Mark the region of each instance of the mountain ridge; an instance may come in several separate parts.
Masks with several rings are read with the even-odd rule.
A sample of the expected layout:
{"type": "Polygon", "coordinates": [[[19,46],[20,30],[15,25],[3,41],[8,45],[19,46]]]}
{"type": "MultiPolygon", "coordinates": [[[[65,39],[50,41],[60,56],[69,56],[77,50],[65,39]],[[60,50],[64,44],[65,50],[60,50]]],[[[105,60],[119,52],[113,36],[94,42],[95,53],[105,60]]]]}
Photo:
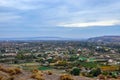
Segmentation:
{"type": "Polygon", "coordinates": [[[110,35],[112,36],[106,36],[94,37],[88,39],[89,42],[120,42],[120,36],[116,36],[110,35]]]}
{"type": "Polygon", "coordinates": [[[0,40],[78,40],[73,38],[69,38],[57,37],[48,37],[44,36],[42,37],[29,37],[17,38],[0,38],[0,40]]]}

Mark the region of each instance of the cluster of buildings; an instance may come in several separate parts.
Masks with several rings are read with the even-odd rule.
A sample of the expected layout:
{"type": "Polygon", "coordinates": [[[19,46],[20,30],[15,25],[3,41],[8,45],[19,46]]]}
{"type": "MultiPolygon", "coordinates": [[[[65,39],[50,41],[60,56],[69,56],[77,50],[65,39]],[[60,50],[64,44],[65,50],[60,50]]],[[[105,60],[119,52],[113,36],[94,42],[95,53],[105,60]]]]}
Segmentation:
{"type": "Polygon", "coordinates": [[[94,61],[92,62],[96,61],[103,64],[113,65],[117,65],[120,64],[120,53],[116,52],[116,49],[107,48],[104,46],[105,47],[98,46],[94,46],[94,48],[92,49],[89,48],[88,45],[84,46],[82,46],[84,43],[78,41],[74,42],[76,41],[39,41],[33,42],[35,41],[27,42],[20,42],[15,41],[11,42],[0,42],[0,62],[9,63],[21,62],[27,62],[28,60],[28,58],[32,58],[31,59],[30,61],[35,62],[37,61],[38,63],[40,60],[40,59],[45,63],[51,63],[47,60],[52,59],[53,62],[57,60],[69,60],[70,57],[74,55],[79,56],[83,56],[85,57],[80,57],[79,60],[88,61],[86,62],[94,61]],[[24,58],[19,58],[19,57],[23,57],[24,58]],[[28,55],[29,57],[27,57],[28,55]],[[25,61],[24,59],[25,57],[25,61]]]}

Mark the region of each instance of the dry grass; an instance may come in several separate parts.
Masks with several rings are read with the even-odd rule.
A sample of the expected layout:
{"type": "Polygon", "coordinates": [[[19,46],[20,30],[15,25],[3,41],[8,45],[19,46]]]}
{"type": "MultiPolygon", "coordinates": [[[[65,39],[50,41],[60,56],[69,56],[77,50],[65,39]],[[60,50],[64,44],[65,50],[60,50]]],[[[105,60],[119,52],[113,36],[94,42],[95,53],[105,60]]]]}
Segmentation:
{"type": "Polygon", "coordinates": [[[31,75],[31,78],[39,80],[45,80],[43,77],[43,73],[41,71],[34,69],[36,70],[31,71],[34,73],[31,75]]]}
{"type": "Polygon", "coordinates": [[[60,76],[60,80],[74,80],[71,75],[65,74],[64,74],[60,76]]]}
{"type": "Polygon", "coordinates": [[[11,75],[14,75],[22,73],[21,69],[19,68],[9,67],[11,68],[5,68],[1,66],[0,67],[0,71],[2,71],[11,75]]]}
{"type": "Polygon", "coordinates": [[[11,67],[7,66],[7,67],[3,65],[0,65],[0,80],[14,80],[15,78],[15,74],[16,76],[22,73],[22,70],[19,68],[15,67],[11,67]]]}
{"type": "Polygon", "coordinates": [[[50,75],[54,74],[53,73],[52,71],[46,71],[45,74],[50,75]]]}

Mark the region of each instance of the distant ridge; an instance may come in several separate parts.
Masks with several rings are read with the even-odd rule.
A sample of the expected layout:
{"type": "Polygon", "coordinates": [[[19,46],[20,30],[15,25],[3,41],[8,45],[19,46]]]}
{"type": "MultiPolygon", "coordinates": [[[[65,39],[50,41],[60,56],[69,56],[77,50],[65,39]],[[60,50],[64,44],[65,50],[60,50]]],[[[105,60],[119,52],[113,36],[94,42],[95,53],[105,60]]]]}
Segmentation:
{"type": "Polygon", "coordinates": [[[60,37],[26,37],[22,38],[0,38],[0,40],[58,40],[63,38],[60,37]]]}
{"type": "Polygon", "coordinates": [[[56,37],[48,37],[44,36],[42,37],[31,37],[19,38],[0,38],[1,41],[8,40],[82,40],[80,39],[68,38],[56,37]]]}
{"type": "Polygon", "coordinates": [[[89,38],[88,41],[91,42],[120,42],[120,36],[99,36],[101,37],[97,37],[89,38]]]}

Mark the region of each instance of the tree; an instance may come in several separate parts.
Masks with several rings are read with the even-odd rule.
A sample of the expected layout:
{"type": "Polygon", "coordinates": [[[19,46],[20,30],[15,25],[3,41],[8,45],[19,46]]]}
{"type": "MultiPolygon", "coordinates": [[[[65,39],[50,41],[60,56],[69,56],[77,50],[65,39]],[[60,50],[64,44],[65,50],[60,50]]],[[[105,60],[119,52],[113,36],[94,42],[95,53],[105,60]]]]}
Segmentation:
{"type": "Polygon", "coordinates": [[[97,76],[101,74],[101,69],[99,68],[95,69],[94,69],[89,73],[96,77],[97,76]]]}
{"type": "Polygon", "coordinates": [[[80,69],[78,67],[74,67],[71,72],[71,74],[76,76],[80,74],[80,69]]]}

